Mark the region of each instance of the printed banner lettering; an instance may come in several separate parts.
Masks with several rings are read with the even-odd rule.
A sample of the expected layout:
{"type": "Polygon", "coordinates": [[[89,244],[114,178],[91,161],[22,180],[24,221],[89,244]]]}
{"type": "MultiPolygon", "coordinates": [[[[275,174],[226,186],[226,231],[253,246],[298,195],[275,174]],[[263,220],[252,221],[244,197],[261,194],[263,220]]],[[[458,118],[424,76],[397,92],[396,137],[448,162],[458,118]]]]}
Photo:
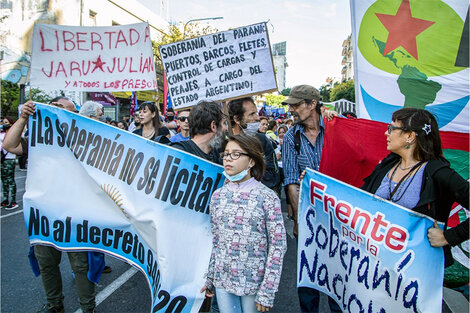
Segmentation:
{"type": "Polygon", "coordinates": [[[151,43],[149,27],[147,23],[140,23],[136,24],[104,27],[86,27],[40,24],[35,24],[33,31],[31,74],[31,86],[47,90],[103,91],[120,91],[153,90],[157,89],[155,66],[151,43]]]}
{"type": "Polygon", "coordinates": [[[195,38],[162,46],[160,48],[166,78],[173,107],[178,108],[189,107],[204,99],[209,99],[214,101],[238,97],[245,95],[277,90],[269,40],[265,22],[209,35],[195,38]]]}
{"type": "Polygon", "coordinates": [[[30,164],[23,203],[26,227],[31,243],[52,245],[62,250],[89,250],[107,253],[126,261],[141,271],[148,280],[152,298],[152,312],[164,312],[172,308],[179,312],[198,312],[204,297],[199,291],[205,282],[204,275],[209,264],[212,242],[209,218],[209,203],[212,192],[223,184],[222,167],[170,147],[159,144],[88,118],[61,109],[36,103],[37,111],[29,123],[30,164]]]}
{"type": "Polygon", "coordinates": [[[428,228],[433,227],[433,221],[429,218],[415,213],[315,171],[309,170],[302,182],[299,209],[298,274],[297,287],[308,287],[317,289],[333,298],[345,312],[441,312],[444,260],[442,248],[432,248],[426,236],[428,228]]]}

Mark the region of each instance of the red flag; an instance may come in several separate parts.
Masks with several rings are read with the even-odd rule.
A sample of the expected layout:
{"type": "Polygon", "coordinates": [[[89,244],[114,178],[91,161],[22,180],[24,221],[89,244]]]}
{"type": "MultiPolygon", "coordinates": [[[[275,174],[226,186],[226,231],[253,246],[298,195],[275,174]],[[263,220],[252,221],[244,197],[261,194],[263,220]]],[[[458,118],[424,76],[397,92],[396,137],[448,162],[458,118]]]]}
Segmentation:
{"type": "MultiPolygon", "coordinates": [[[[357,187],[362,186],[364,178],[371,174],[375,167],[389,152],[386,148],[386,141],[385,132],[388,128],[386,123],[363,119],[334,118],[332,121],[325,121],[325,133],[320,166],[320,172],[328,175],[357,187]]],[[[452,149],[456,151],[469,151],[469,133],[464,133],[441,131],[442,149],[452,149]]],[[[454,163],[451,159],[451,166],[458,172],[460,171],[454,167],[454,163]]]]}
{"type": "Polygon", "coordinates": [[[163,71],[163,115],[166,115],[166,112],[168,103],[167,99],[168,95],[168,89],[166,77],[165,73],[163,71]]]}

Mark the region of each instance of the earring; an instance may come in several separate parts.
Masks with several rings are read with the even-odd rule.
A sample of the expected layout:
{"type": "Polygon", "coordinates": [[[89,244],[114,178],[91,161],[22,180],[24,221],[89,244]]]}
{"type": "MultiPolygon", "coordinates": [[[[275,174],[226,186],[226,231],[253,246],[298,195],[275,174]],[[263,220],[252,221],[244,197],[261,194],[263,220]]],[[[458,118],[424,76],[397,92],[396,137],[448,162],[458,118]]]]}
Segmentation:
{"type": "Polygon", "coordinates": [[[406,149],[410,149],[410,143],[408,140],[407,143],[405,147],[406,149]]]}

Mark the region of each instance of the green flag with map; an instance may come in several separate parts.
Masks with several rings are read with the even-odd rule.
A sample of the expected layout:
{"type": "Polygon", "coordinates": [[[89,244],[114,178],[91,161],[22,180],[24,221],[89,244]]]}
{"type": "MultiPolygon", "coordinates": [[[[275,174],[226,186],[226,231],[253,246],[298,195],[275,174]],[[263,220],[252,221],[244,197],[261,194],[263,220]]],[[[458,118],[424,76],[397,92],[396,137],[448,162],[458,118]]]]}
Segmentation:
{"type": "MultiPolygon", "coordinates": [[[[469,2],[465,0],[442,1],[438,0],[350,0],[351,8],[354,48],[356,99],[359,117],[389,123],[393,112],[403,107],[410,107],[426,109],[435,115],[441,131],[457,132],[456,136],[465,137],[460,146],[444,149],[444,154],[451,164],[464,178],[469,179],[469,106],[470,93],[469,46],[469,2]]],[[[469,241],[452,250],[457,264],[446,270],[446,283],[451,287],[466,286],[468,293],[469,261],[469,241]]],[[[458,223],[460,214],[464,218],[466,213],[457,207],[451,217],[452,224],[458,223]]]]}

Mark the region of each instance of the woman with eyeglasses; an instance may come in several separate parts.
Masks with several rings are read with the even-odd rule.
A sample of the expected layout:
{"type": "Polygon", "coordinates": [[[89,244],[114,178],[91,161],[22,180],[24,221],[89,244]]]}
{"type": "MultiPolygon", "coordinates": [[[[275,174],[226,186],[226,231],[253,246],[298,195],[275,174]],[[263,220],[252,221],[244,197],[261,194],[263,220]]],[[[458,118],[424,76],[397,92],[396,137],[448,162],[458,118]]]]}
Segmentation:
{"type": "Polygon", "coordinates": [[[147,139],[165,143],[170,141],[168,140],[160,140],[164,137],[170,138],[170,134],[168,128],[162,126],[160,121],[158,109],[154,103],[150,101],[141,104],[139,112],[139,115],[141,122],[142,127],[132,132],[147,139]]]}
{"type": "Polygon", "coordinates": [[[265,165],[261,145],[257,138],[241,134],[230,137],[221,156],[225,169],[224,174],[228,181],[224,186],[214,192],[211,199],[210,208],[211,227],[213,236],[213,247],[205,286],[201,290],[209,297],[213,297],[215,289],[219,309],[221,313],[254,312],[266,312],[273,307],[275,294],[278,288],[281,274],[283,258],[286,250],[286,236],[281,209],[280,201],[275,192],[263,185],[260,181],[263,175],[265,165]]]}
{"type": "Polygon", "coordinates": [[[175,135],[170,138],[171,143],[172,142],[178,142],[191,139],[190,138],[189,129],[189,122],[188,118],[190,113],[189,109],[184,110],[178,111],[178,115],[176,119],[178,126],[179,132],[175,135]]]}
{"type": "MultiPolygon", "coordinates": [[[[435,117],[429,112],[425,110],[412,108],[403,108],[393,113],[392,122],[385,133],[387,140],[387,149],[391,152],[374,170],[371,175],[364,180],[365,184],[360,188],[417,212],[428,216],[438,221],[446,223],[454,201],[469,209],[469,183],[450,167],[448,162],[443,156],[439,131],[435,117]]],[[[434,247],[444,247],[445,261],[446,267],[453,263],[450,247],[469,239],[469,219],[455,227],[442,231],[435,223],[433,228],[429,229],[427,234],[430,244],[434,247]]]]}

